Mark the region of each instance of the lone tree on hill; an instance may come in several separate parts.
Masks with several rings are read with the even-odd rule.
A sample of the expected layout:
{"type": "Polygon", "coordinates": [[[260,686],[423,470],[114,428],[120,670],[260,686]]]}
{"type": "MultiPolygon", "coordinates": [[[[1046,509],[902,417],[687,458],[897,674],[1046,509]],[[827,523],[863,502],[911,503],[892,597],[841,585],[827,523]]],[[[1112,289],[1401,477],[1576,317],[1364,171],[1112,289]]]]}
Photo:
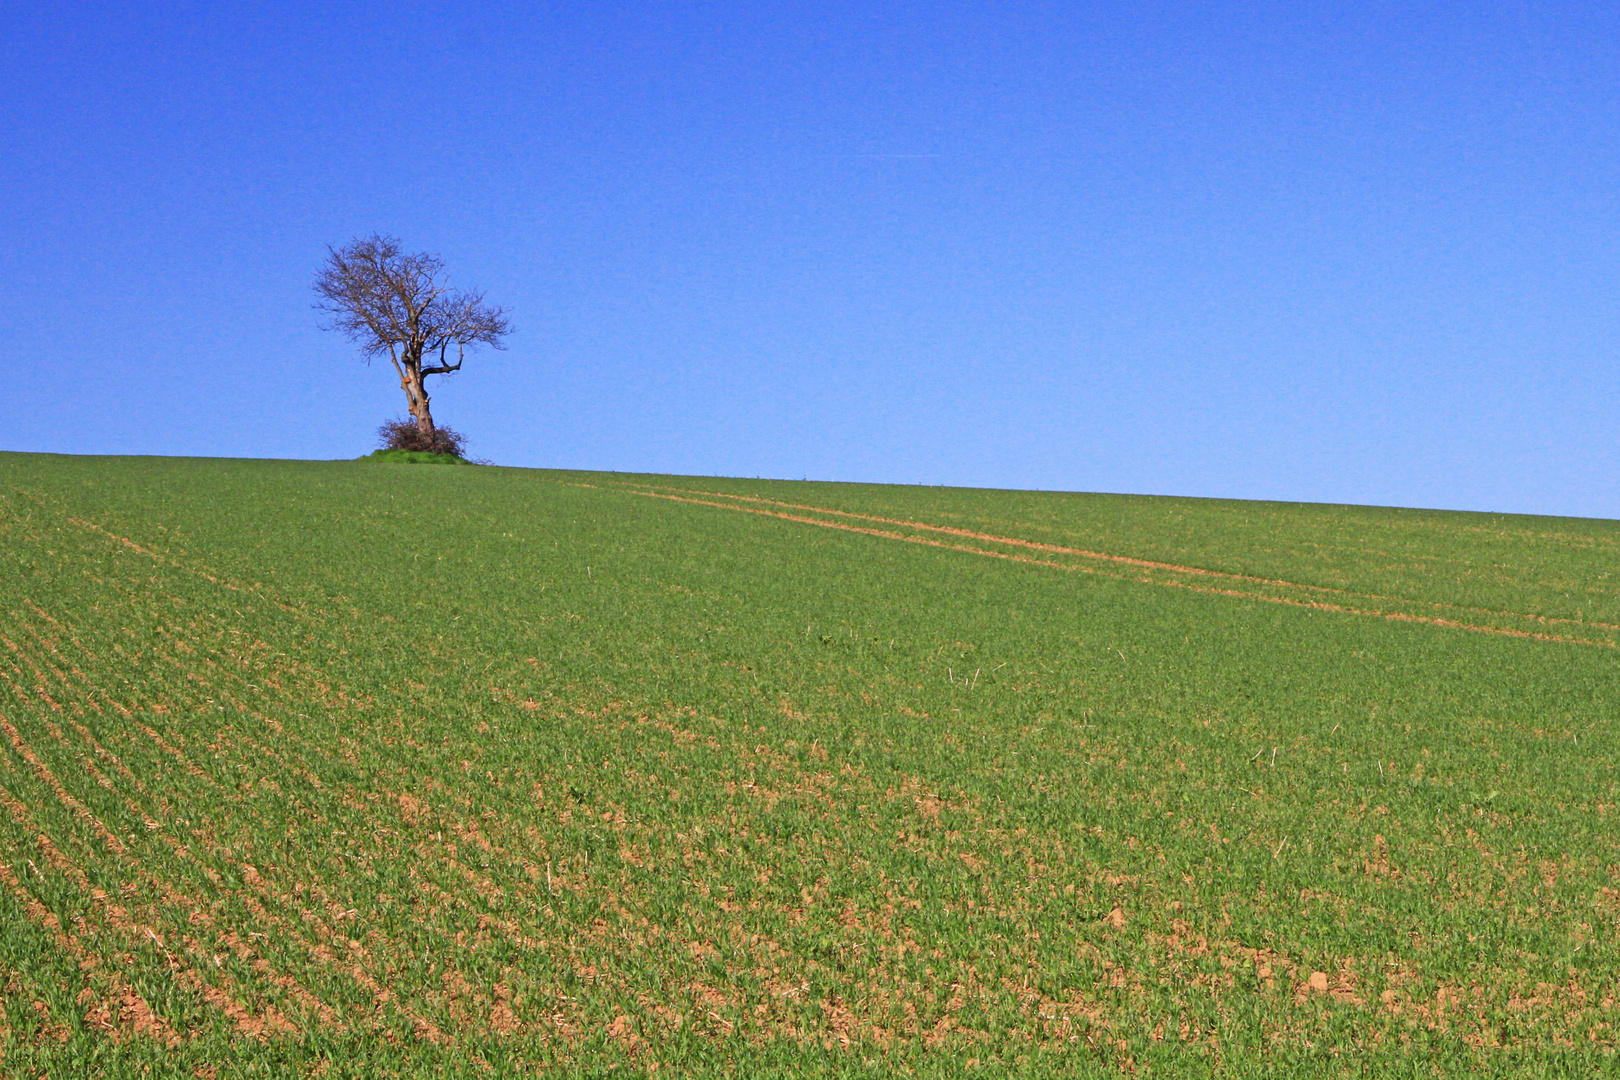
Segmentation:
{"type": "Polygon", "coordinates": [[[502,338],[510,331],[504,309],[486,305],[481,292],[453,289],[444,276],[444,262],[437,254],[403,254],[397,237],[374,235],[328,251],[330,255],[315,277],[313,288],[319,298],[315,307],[331,316],[323,328],[341,331],[358,344],[367,360],[387,353],[395,366],[419,432],[431,439],[435,430],[424,380],[431,375],[447,375],[460,369],[467,351],[481,344],[503,350],[502,338]],[[457,345],[457,361],[448,363],[448,346],[457,345]]]}

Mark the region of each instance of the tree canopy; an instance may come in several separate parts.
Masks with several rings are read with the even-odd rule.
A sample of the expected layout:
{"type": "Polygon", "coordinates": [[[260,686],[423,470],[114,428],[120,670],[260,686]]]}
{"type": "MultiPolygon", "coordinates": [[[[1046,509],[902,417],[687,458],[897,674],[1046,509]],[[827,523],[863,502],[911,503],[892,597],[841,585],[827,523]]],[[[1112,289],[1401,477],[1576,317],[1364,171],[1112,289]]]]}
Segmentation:
{"type": "Polygon", "coordinates": [[[330,316],[323,327],[344,333],[368,360],[387,353],[395,367],[407,397],[409,409],[420,430],[429,435],[435,430],[424,380],[430,375],[447,375],[460,369],[468,351],[484,344],[499,350],[510,328],[504,309],[486,304],[482,292],[453,288],[445,275],[443,259],[435,253],[405,254],[397,237],[376,234],[327,251],[329,255],[312,284],[317,296],[316,308],[330,316]],[[450,362],[447,350],[453,345],[458,349],[454,363],[450,362]]]}

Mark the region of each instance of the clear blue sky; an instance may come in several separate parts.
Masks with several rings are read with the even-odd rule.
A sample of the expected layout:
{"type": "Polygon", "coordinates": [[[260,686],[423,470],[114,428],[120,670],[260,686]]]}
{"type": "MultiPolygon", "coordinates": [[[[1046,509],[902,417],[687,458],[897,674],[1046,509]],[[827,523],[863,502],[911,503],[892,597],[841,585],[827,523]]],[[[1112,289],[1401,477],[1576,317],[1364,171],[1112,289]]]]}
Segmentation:
{"type": "Polygon", "coordinates": [[[454,276],[512,311],[511,347],[435,384],[435,414],[499,464],[1370,503],[1620,517],[1620,4],[900,4],[30,5],[0,5],[0,280],[8,311],[1,450],[332,458],[368,452],[377,423],[405,411],[396,379],[317,326],[308,284],[328,245],[379,230],[446,257],[454,276]]]}

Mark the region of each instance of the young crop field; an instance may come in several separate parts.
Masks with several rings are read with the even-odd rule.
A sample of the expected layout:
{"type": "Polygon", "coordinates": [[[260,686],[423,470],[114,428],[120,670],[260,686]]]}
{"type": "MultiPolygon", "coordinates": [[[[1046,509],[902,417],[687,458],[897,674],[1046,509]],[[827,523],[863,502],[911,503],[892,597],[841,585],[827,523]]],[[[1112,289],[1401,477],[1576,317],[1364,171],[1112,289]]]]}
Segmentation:
{"type": "Polygon", "coordinates": [[[740,1076],[1582,1076],[1616,1072],[1620,1025],[1620,523],[1349,507],[378,464],[3,455],[0,473],[0,1074],[19,1076],[735,1075],[740,1076]]]}

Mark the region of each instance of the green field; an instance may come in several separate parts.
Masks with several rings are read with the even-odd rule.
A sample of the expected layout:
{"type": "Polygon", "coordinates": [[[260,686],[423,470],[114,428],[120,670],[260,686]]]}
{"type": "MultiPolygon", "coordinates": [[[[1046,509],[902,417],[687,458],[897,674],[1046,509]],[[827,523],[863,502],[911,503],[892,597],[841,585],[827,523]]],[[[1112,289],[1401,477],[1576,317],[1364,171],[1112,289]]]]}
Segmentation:
{"type": "Polygon", "coordinates": [[[0,973],[4,1075],[263,1076],[596,1074],[877,1075],[1589,1075],[1616,1071],[1620,1028],[1620,522],[1310,505],[393,465],[0,455],[0,973]]]}

